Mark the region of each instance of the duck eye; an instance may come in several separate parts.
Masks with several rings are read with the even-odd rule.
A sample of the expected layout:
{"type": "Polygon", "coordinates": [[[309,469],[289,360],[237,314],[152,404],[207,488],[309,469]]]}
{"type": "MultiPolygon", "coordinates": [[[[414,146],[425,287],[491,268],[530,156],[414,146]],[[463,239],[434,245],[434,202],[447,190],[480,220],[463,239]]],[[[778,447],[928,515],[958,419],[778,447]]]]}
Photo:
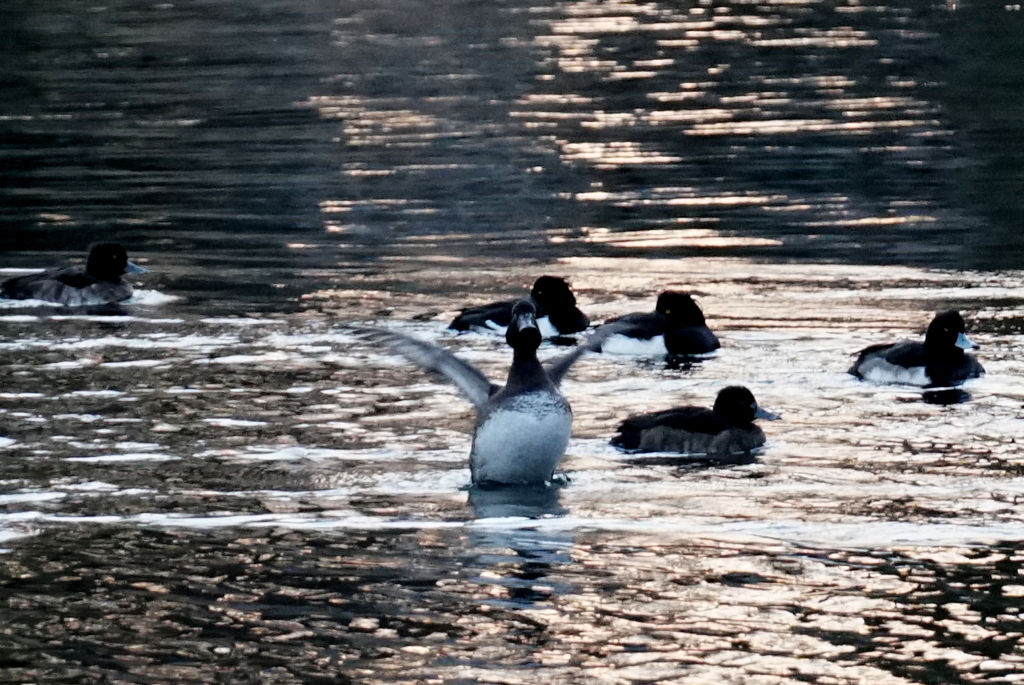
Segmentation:
{"type": "Polygon", "coordinates": [[[671,309],[666,309],[665,312],[666,315],[671,314],[671,309]]]}

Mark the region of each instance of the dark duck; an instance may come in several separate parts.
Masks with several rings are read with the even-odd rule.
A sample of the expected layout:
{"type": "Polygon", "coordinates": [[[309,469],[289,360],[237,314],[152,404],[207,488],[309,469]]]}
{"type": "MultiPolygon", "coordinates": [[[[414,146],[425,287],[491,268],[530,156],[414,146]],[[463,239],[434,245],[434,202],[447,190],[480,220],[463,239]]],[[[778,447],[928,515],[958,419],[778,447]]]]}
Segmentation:
{"type": "Polygon", "coordinates": [[[765,433],[753,422],[758,418],[772,420],[780,417],[760,408],[750,390],[742,386],[729,386],[720,391],[712,408],[684,406],[653,413],[631,416],[618,427],[618,433],[611,441],[612,445],[631,452],[670,452],[684,454],[723,456],[750,452],[765,445],[765,433]]]}
{"type": "MultiPolygon", "coordinates": [[[[590,324],[589,318],[578,309],[575,296],[564,279],[551,276],[542,276],[535,281],[529,297],[535,306],[538,327],[543,338],[549,338],[573,334],[585,330],[590,324]]],[[[513,308],[518,300],[507,300],[465,309],[450,323],[449,328],[460,332],[471,330],[504,332],[511,320],[513,308]]]]}
{"type": "Polygon", "coordinates": [[[720,347],[719,340],[706,324],[704,314],[688,293],[665,291],[658,296],[655,312],[631,313],[609,320],[607,324],[619,326],[622,331],[603,342],[601,352],[656,356],[667,355],[694,355],[710,353],[720,347]]]}
{"type": "Polygon", "coordinates": [[[85,267],[69,267],[10,279],[0,284],[0,295],[9,299],[45,301],[71,307],[113,304],[129,299],[133,293],[132,285],[121,278],[125,273],[136,274],[144,273],[148,271],[129,261],[126,251],[121,245],[110,243],[95,245],[90,252],[85,267]]]}
{"type": "Polygon", "coordinates": [[[936,315],[928,326],[923,342],[913,341],[874,345],[860,351],[858,358],[848,372],[855,376],[869,381],[912,385],[926,387],[952,387],[984,374],[983,366],[972,356],[963,351],[975,346],[967,337],[964,319],[957,311],[945,311],[936,315]]]}
{"type": "Polygon", "coordinates": [[[357,329],[364,338],[383,345],[424,369],[442,374],[450,380],[474,406],[477,415],[470,457],[471,478],[475,485],[529,485],[549,482],[566,449],[571,434],[572,414],[569,404],[558,388],[572,364],[601,341],[597,333],[571,352],[543,365],[535,354],[543,338],[537,322],[538,308],[530,298],[513,304],[505,335],[507,343],[513,349],[513,358],[504,387],[494,384],[477,368],[436,346],[396,332],[377,329],[357,329]]]}

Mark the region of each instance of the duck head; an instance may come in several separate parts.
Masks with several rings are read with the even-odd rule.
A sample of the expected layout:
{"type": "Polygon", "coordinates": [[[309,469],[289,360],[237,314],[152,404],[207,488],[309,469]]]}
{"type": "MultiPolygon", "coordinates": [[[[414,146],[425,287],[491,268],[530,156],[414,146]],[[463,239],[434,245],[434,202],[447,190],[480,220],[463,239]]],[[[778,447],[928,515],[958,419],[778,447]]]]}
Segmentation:
{"type": "Polygon", "coordinates": [[[125,248],[115,243],[96,244],[90,251],[86,266],[86,273],[100,280],[114,282],[118,282],[121,276],[126,273],[139,274],[149,271],[129,261],[125,248]]]}
{"type": "Polygon", "coordinates": [[[531,298],[546,310],[570,309],[576,306],[576,299],[565,280],[558,277],[542,276],[536,280],[531,292],[531,298]]]}
{"type": "Polygon", "coordinates": [[[751,391],[743,386],[730,386],[723,389],[718,393],[714,406],[714,412],[733,426],[743,426],[748,425],[756,419],[775,420],[781,417],[759,407],[751,391]]]}
{"type": "Polygon", "coordinates": [[[966,336],[966,326],[963,318],[957,311],[951,310],[937,314],[929,325],[925,337],[925,345],[946,348],[955,347],[965,350],[975,347],[974,343],[966,336]]]}
{"type": "Polygon", "coordinates": [[[542,337],[536,321],[537,313],[536,305],[528,299],[517,301],[513,307],[511,321],[506,331],[506,342],[517,352],[535,352],[541,343],[542,337]]]}
{"type": "Polygon", "coordinates": [[[675,325],[679,327],[686,326],[696,326],[705,324],[705,318],[699,306],[694,302],[689,294],[667,290],[659,295],[656,306],[656,311],[664,315],[675,325]]]}

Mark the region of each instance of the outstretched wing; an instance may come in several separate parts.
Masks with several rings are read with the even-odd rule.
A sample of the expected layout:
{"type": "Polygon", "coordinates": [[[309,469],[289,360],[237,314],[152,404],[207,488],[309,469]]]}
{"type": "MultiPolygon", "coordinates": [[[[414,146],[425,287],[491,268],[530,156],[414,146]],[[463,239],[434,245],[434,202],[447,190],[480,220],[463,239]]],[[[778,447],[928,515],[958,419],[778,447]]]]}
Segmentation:
{"type": "Polygon", "coordinates": [[[366,340],[383,345],[393,352],[402,356],[423,369],[441,374],[448,378],[478,410],[482,408],[488,398],[500,388],[490,382],[482,372],[468,363],[459,359],[447,351],[434,345],[394,331],[371,328],[355,328],[355,332],[366,340]]]}
{"type": "Polygon", "coordinates": [[[602,344],[609,337],[629,329],[632,324],[624,322],[613,322],[602,326],[589,336],[571,352],[555,359],[544,366],[549,378],[554,385],[558,386],[563,378],[574,363],[585,353],[600,351],[602,344]]]}

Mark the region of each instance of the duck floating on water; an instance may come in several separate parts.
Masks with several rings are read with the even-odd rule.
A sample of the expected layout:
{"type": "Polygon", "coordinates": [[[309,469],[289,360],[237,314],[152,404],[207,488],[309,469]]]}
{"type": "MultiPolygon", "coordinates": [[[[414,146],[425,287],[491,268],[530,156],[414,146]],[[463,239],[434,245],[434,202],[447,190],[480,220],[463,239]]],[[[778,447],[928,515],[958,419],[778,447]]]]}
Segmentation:
{"type": "Polygon", "coordinates": [[[129,299],[133,293],[132,285],[121,277],[125,274],[141,274],[149,271],[129,261],[125,247],[115,243],[97,244],[91,249],[85,267],[78,266],[51,270],[10,279],[0,284],[0,296],[9,299],[45,301],[71,307],[113,304],[129,299]]]}
{"type": "Polygon", "coordinates": [[[603,342],[601,351],[608,353],[658,356],[665,355],[694,355],[710,353],[720,347],[720,341],[707,326],[704,314],[689,294],[667,290],[658,296],[655,312],[632,313],[611,319],[605,325],[619,325],[622,331],[603,342]]]}
{"type": "Polygon", "coordinates": [[[864,380],[882,383],[893,383],[929,387],[952,387],[984,374],[984,368],[973,356],[966,354],[965,350],[973,348],[974,344],[966,335],[966,325],[959,312],[951,310],[937,314],[928,326],[923,342],[913,341],[874,345],[861,350],[849,373],[864,380]]]}
{"type": "MultiPolygon", "coordinates": [[[[535,282],[528,299],[532,301],[536,308],[537,324],[543,338],[549,338],[574,334],[585,330],[590,324],[589,318],[578,309],[575,297],[566,281],[562,278],[550,276],[541,276],[535,282]]],[[[519,300],[507,300],[465,309],[450,323],[449,328],[460,332],[470,330],[504,332],[512,318],[512,309],[519,300]]]]}
{"type": "Polygon", "coordinates": [[[618,434],[611,439],[611,444],[627,451],[638,452],[671,452],[683,454],[720,455],[747,453],[763,446],[766,440],[764,432],[754,423],[754,419],[776,420],[778,416],[759,407],[751,391],[743,386],[729,386],[719,392],[713,407],[682,406],[658,412],[631,416],[618,426],[618,434]]]}

